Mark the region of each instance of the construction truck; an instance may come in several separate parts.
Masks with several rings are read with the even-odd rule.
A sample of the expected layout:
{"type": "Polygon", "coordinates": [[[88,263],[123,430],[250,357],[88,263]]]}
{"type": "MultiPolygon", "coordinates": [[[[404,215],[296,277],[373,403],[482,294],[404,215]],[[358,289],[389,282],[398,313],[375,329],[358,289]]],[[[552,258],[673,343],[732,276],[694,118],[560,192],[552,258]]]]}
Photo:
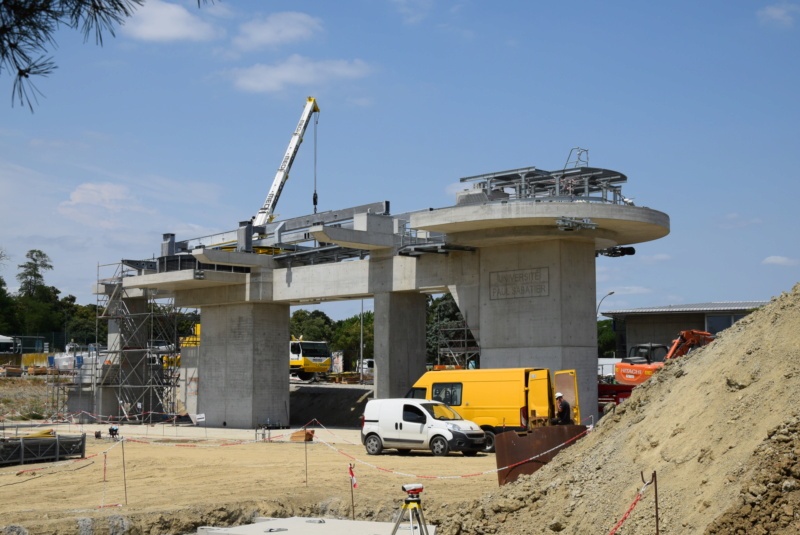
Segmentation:
{"type": "Polygon", "coordinates": [[[312,380],[318,377],[319,374],[327,373],[330,369],[331,365],[331,352],[328,343],[324,341],[304,341],[293,336],[290,342],[290,376],[296,376],[298,380],[305,381],[312,380]]]}
{"type": "Polygon", "coordinates": [[[559,371],[552,374],[547,368],[510,368],[506,369],[465,369],[437,370],[425,372],[404,397],[441,401],[451,406],[465,419],[477,423],[486,434],[485,452],[495,451],[495,435],[505,431],[527,432],[535,428],[552,425],[557,413],[556,393],[562,393],[572,410],[571,419],[576,423],[580,423],[580,412],[576,374],[574,370],[559,371]]]}
{"type": "Polygon", "coordinates": [[[639,385],[651,377],[655,371],[664,366],[665,361],[684,355],[696,348],[704,346],[714,340],[714,336],[707,332],[696,330],[681,331],[668,349],[666,345],[649,343],[636,345],[630,348],[628,356],[615,366],[615,379],[617,383],[624,385],[639,385]]]}

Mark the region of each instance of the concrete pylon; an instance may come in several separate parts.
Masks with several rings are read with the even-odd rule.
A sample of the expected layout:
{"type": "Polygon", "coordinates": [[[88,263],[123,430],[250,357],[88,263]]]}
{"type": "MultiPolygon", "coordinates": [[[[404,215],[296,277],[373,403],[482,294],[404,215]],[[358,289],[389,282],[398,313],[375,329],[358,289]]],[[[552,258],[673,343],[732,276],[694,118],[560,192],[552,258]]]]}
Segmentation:
{"type": "Polygon", "coordinates": [[[426,352],[426,295],[412,292],[382,292],[374,295],[374,311],[375,317],[374,348],[376,363],[375,398],[403,397],[419,377],[425,372],[426,352]]]}
{"type": "Polygon", "coordinates": [[[460,310],[473,328],[473,334],[481,345],[481,368],[540,367],[553,370],[576,369],[579,379],[590,377],[591,381],[582,381],[579,396],[582,407],[597,407],[597,349],[594,300],[595,290],[594,243],[588,240],[550,240],[541,242],[480,248],[479,254],[479,283],[461,288],[453,284],[453,292],[460,310]]]}
{"type": "Polygon", "coordinates": [[[198,386],[198,413],[205,414],[207,424],[216,427],[252,428],[262,425],[288,425],[290,417],[288,399],[289,393],[288,370],[289,340],[289,305],[269,303],[239,303],[220,306],[205,306],[202,311],[202,336],[199,367],[202,371],[198,386]]]}
{"type": "Polygon", "coordinates": [[[597,366],[595,257],[598,250],[656,239],[668,234],[669,218],[665,214],[646,208],[608,204],[519,202],[459,206],[412,214],[411,227],[445,233],[449,244],[475,249],[472,253],[452,254],[447,284],[481,348],[481,368],[539,367],[557,370],[576,369],[582,417],[597,416],[597,366]],[[566,220],[577,222],[574,226],[559,226],[558,222],[566,220]]]}

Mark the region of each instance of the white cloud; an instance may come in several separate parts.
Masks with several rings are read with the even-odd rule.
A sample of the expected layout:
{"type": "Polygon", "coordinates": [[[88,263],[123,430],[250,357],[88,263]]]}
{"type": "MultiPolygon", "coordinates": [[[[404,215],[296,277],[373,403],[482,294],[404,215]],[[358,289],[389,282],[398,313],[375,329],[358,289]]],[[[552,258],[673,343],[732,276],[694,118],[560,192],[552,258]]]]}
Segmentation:
{"type": "Polygon", "coordinates": [[[208,41],[217,37],[220,33],[214,26],[204,21],[181,6],[159,0],[148,0],[122,27],[122,32],[132,38],[147,41],[163,42],[178,41],[208,41]]]}
{"type": "Polygon", "coordinates": [[[765,7],[758,11],[757,15],[760,22],[764,25],[775,26],[783,28],[791,28],[794,24],[795,18],[800,12],[800,6],[786,2],[765,7]]]}
{"type": "Polygon", "coordinates": [[[176,180],[156,175],[144,175],[135,179],[137,191],[142,195],[155,200],[169,199],[171,203],[189,204],[196,205],[200,204],[209,205],[216,205],[218,200],[224,189],[221,184],[216,184],[182,180],[176,180]]]}
{"type": "Polygon", "coordinates": [[[230,6],[221,2],[216,2],[207,4],[202,6],[203,11],[208,13],[218,18],[225,18],[229,19],[235,17],[235,12],[230,7],[230,6]]]}
{"type": "Polygon", "coordinates": [[[642,261],[646,264],[652,264],[659,263],[671,260],[673,256],[663,253],[658,254],[650,255],[640,257],[642,261]]]}
{"type": "Polygon", "coordinates": [[[370,107],[374,105],[373,99],[369,97],[347,97],[345,101],[354,106],[359,107],[370,107]]]}
{"type": "Polygon", "coordinates": [[[452,198],[455,203],[455,198],[457,194],[463,191],[471,189],[464,184],[460,182],[456,182],[454,183],[450,183],[445,186],[445,193],[452,198]]]}
{"type": "Polygon", "coordinates": [[[614,287],[615,295],[636,295],[652,293],[654,291],[649,288],[638,286],[629,286],[625,287],[614,287]]]}
{"type": "Polygon", "coordinates": [[[129,202],[129,191],[127,187],[119,184],[104,183],[98,184],[86,183],[78,186],[77,189],[70,194],[70,200],[61,203],[61,206],[66,206],[83,204],[97,206],[114,211],[119,211],[121,206],[129,202]]]}
{"type": "Polygon", "coordinates": [[[793,259],[781,256],[769,256],[762,261],[762,264],[768,265],[791,266],[796,266],[800,265],[800,259],[793,259]]]}
{"type": "Polygon", "coordinates": [[[763,220],[757,217],[749,217],[749,218],[738,213],[731,213],[724,215],[722,221],[717,225],[721,228],[726,230],[733,229],[737,229],[752,225],[762,224],[763,220]]]}
{"type": "Polygon", "coordinates": [[[211,227],[198,225],[190,222],[177,221],[170,228],[170,232],[173,232],[179,239],[191,238],[212,235],[221,232],[220,228],[211,227]]]}
{"type": "MultiPolygon", "coordinates": [[[[0,161],[0,197],[6,201],[12,198],[12,194],[16,194],[26,191],[25,188],[33,184],[37,185],[42,183],[50,185],[47,181],[47,176],[34,169],[6,161],[0,161]]],[[[3,214],[8,213],[4,211],[3,214]]]]}
{"type": "Polygon", "coordinates": [[[58,205],[57,212],[66,218],[84,225],[102,229],[118,228],[128,224],[127,218],[133,213],[143,213],[152,214],[156,211],[146,209],[130,194],[130,190],[124,185],[108,183],[85,183],[78,186],[70,195],[70,200],[62,202],[58,205]]]}
{"type": "Polygon", "coordinates": [[[433,0],[392,0],[398,11],[403,16],[405,23],[419,23],[427,17],[434,6],[433,0]]]}
{"type": "Polygon", "coordinates": [[[596,275],[596,282],[599,283],[605,283],[611,281],[612,281],[612,276],[608,273],[601,273],[598,268],[598,271],[596,275]]]}
{"type": "Polygon", "coordinates": [[[470,29],[463,28],[448,24],[442,24],[438,26],[441,31],[459,40],[464,41],[473,41],[476,36],[476,32],[470,29]]]}
{"type": "Polygon", "coordinates": [[[296,42],[310,39],[314,34],[323,30],[321,19],[316,18],[304,13],[294,12],[274,13],[264,20],[255,20],[247,22],[241,25],[239,34],[233,40],[234,45],[243,50],[252,50],[264,47],[296,42]]]}
{"type": "Polygon", "coordinates": [[[262,92],[277,92],[291,85],[302,85],[317,84],[333,80],[347,78],[359,78],[367,75],[370,69],[366,62],[356,59],[351,61],[343,60],[330,60],[316,61],[297,55],[292,55],[284,63],[273,65],[257,64],[248,68],[231,70],[235,87],[244,91],[257,93],[262,92]]]}

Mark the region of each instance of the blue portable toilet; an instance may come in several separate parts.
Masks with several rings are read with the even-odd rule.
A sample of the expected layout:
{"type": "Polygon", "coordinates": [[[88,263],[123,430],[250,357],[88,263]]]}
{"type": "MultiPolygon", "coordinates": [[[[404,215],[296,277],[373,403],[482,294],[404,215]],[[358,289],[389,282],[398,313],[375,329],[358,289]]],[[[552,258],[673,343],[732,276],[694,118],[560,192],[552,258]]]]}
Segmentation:
{"type": "Polygon", "coordinates": [[[55,364],[54,355],[50,355],[47,357],[48,367],[50,368],[54,368],[55,366],[55,364]]]}
{"type": "Polygon", "coordinates": [[[75,369],[81,369],[83,364],[83,359],[84,359],[83,355],[76,355],[75,358],[75,369]]]}

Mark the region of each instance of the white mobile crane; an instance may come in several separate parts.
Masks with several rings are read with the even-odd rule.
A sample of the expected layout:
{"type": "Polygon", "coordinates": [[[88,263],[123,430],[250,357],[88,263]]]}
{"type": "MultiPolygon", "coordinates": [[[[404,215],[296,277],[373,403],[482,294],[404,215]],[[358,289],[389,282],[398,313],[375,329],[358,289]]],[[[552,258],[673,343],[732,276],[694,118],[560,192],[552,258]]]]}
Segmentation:
{"type": "MultiPolygon", "coordinates": [[[[297,127],[293,134],[287,150],[280,166],[278,169],[269,192],[263,205],[255,217],[253,223],[254,226],[261,226],[272,221],[274,217],[274,210],[284,185],[288,178],[291,167],[303,138],[312,114],[320,111],[316,103],[316,99],[309,96],[297,127]]],[[[315,193],[315,206],[316,204],[316,191],[315,193]]]]}

